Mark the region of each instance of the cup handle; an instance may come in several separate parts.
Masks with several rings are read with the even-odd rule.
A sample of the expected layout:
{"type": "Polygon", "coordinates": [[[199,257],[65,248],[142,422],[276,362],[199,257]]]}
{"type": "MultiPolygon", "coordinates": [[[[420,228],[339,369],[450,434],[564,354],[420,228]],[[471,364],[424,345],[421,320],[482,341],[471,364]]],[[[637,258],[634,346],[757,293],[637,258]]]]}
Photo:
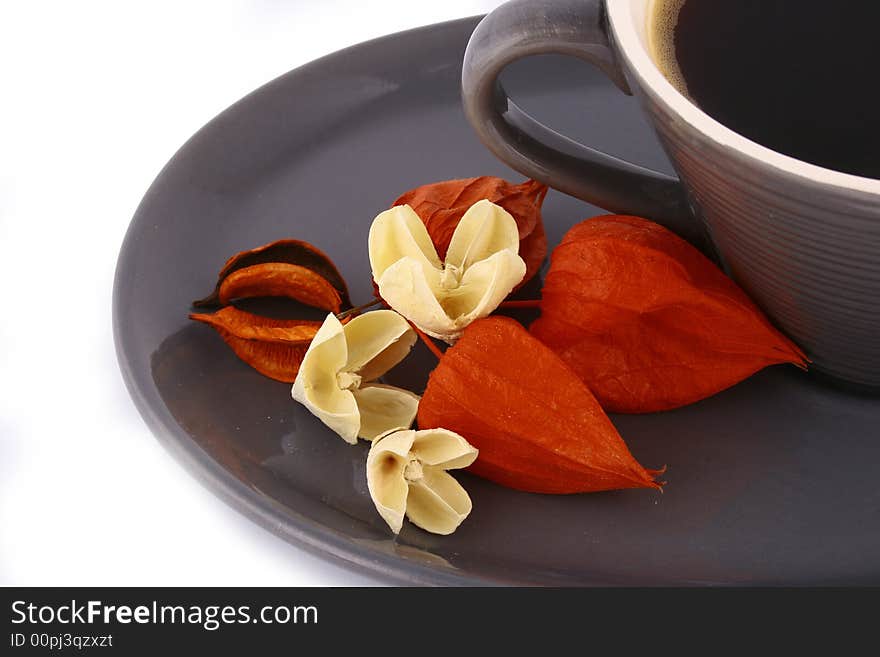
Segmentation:
{"type": "Polygon", "coordinates": [[[508,64],[528,56],[551,53],[575,56],[597,66],[627,95],[632,95],[610,42],[603,0],[514,0],[495,9],[480,22],[470,38],[463,61],[462,96],[465,114],[481,140],[497,157],[521,173],[614,213],[645,216],[666,226],[701,249],[706,250],[706,235],[694,217],[679,179],[626,161],[578,143],[541,124],[522,110],[507,96],[497,77],[508,64]]]}

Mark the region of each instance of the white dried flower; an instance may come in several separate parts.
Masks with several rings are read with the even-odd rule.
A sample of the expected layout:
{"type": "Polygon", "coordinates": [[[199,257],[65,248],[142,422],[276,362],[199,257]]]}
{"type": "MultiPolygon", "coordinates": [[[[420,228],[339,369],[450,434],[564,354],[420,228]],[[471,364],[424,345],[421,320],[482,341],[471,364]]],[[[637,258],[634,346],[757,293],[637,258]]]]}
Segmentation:
{"type": "Polygon", "coordinates": [[[506,210],[484,199],[471,206],[461,219],[452,236],[445,263],[441,263],[427,230],[413,209],[407,205],[397,206],[378,215],[371,226],[369,237],[369,255],[374,279],[384,300],[392,307],[426,333],[451,343],[457,339],[466,326],[475,320],[489,315],[524,277],[527,266],[518,254],[519,238],[516,222],[506,210]]]}
{"type": "Polygon", "coordinates": [[[409,352],[416,339],[416,334],[402,316],[392,310],[379,310],[362,314],[344,325],[332,314],[328,315],[307,350],[292,388],[292,396],[347,442],[354,444],[359,437],[371,440],[391,430],[410,427],[415,417],[420,397],[405,390],[372,382],[400,362],[409,352]]]}
{"type": "Polygon", "coordinates": [[[370,494],[378,511],[395,534],[401,530],[404,514],[413,523],[429,532],[446,535],[453,532],[473,509],[467,491],[445,470],[469,467],[477,457],[479,451],[456,433],[443,429],[419,430],[394,431],[374,441],[367,459],[367,480],[370,494]]]}

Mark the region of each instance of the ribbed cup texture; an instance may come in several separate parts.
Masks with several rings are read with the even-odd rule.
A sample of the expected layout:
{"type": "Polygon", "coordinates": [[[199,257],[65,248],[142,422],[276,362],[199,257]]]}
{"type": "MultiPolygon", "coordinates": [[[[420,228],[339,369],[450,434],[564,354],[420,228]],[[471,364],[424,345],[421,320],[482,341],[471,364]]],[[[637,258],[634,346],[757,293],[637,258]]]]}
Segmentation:
{"type": "Polygon", "coordinates": [[[710,141],[648,96],[641,99],[713,240],[729,273],[766,312],[773,322],[807,352],[815,368],[851,383],[880,388],[880,197],[863,191],[848,190],[801,179],[710,141]]]}

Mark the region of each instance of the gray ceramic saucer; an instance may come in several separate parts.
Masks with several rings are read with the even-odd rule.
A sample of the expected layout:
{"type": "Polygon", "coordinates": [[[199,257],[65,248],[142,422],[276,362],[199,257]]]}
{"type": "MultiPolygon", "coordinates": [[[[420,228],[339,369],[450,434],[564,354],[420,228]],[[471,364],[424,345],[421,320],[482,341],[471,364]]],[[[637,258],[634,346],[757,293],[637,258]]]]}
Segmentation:
{"type": "MultiPolygon", "coordinates": [[[[335,437],[290,398],[289,386],[264,379],[239,361],[210,328],[187,321],[190,301],[207,294],[223,261],[234,252],[287,236],[308,240],[330,253],[349,282],[355,304],[371,298],[366,236],[372,218],[405,190],[429,181],[488,174],[520,180],[481,147],[462,115],[458,92],[461,57],[476,19],[466,19],[383,38],[328,56],[273,81],[219,115],[179,150],[148,191],[133,220],[120,254],[114,292],[115,338],[122,371],[139,411],[164,445],[209,488],[258,523],[300,546],[398,582],[450,584],[880,584],[880,400],[833,388],[791,367],[774,367],[713,398],[676,412],[613,418],[637,458],[649,468],[668,464],[666,494],[642,490],[564,497],[531,495],[507,490],[465,474],[462,478],[474,501],[474,513],[452,537],[437,537],[408,526],[395,540],[370,504],[364,474],[365,445],[352,447],[335,437]]],[[[504,84],[526,109],[577,139],[655,168],[670,168],[636,106],[585,65],[556,58],[537,58],[508,70],[504,84]]],[[[601,211],[551,191],[544,212],[551,246],[575,222],[601,211]]],[[[390,378],[415,390],[424,385],[432,357],[421,346],[390,378]]],[[[272,304],[264,312],[289,312],[283,304],[272,304]]]]}

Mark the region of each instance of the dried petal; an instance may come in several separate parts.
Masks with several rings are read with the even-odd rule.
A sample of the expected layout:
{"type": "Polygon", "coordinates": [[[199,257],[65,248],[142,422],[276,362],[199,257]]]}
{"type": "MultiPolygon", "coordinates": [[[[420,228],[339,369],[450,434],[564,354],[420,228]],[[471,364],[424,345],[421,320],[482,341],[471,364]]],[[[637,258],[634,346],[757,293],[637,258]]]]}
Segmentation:
{"type": "Polygon", "coordinates": [[[219,292],[219,303],[225,305],[236,299],[273,296],[291,298],[301,303],[336,313],[341,309],[341,298],[338,291],[324,278],[315,272],[305,267],[284,263],[267,263],[248,267],[234,271],[222,281],[219,292]]]}
{"type": "Polygon", "coordinates": [[[442,269],[442,264],[426,230],[416,214],[408,206],[398,206],[384,212],[377,216],[371,226],[368,239],[368,245],[371,266],[375,280],[379,279],[386,270],[401,259],[406,258],[415,262],[425,270],[426,276],[431,276],[435,270],[442,269]]]}
{"type": "Polygon", "coordinates": [[[398,206],[377,216],[370,230],[369,246],[371,266],[382,297],[388,304],[428,334],[452,342],[472,320],[490,314],[521,279],[525,271],[525,264],[517,254],[518,243],[515,222],[508,212],[484,199],[474,204],[458,224],[445,265],[440,265],[425,228],[408,206],[398,206]]]}
{"type": "Polygon", "coordinates": [[[358,436],[369,440],[396,428],[409,428],[417,411],[419,397],[405,390],[390,386],[369,383],[402,360],[414,344],[416,337],[405,319],[391,310],[379,310],[360,315],[344,325],[332,314],[328,315],[305,355],[292,389],[292,397],[307,407],[312,413],[349,443],[356,444],[358,436]]]}
{"type": "Polygon", "coordinates": [[[660,488],[654,480],[655,471],[646,470],[635,461],[614,427],[586,386],[555,354],[529,334],[520,324],[508,318],[492,317],[471,323],[454,346],[448,349],[431,376],[419,407],[418,422],[420,427],[442,426],[461,435],[480,452],[470,471],[509,487],[538,493],[570,493],[641,487],[660,488]]]}
{"type": "Polygon", "coordinates": [[[422,431],[395,431],[377,439],[371,448],[367,460],[367,481],[371,496],[380,514],[395,534],[400,532],[404,515],[415,524],[428,531],[439,534],[451,534],[471,512],[471,500],[459,483],[443,470],[464,467],[472,464],[478,452],[460,436],[444,429],[431,429],[422,431]]]}
{"type": "Polygon", "coordinates": [[[496,253],[506,251],[517,253],[519,246],[519,238],[515,221],[507,221],[509,214],[497,205],[485,200],[480,200],[470,207],[461,219],[452,237],[445,259],[446,266],[465,270],[476,263],[487,259],[496,253]]]}
{"type": "Polygon", "coordinates": [[[439,279],[440,271],[436,276],[426,275],[420,263],[411,258],[405,256],[386,269],[378,284],[380,295],[386,303],[421,329],[437,337],[454,332],[453,323],[441,304],[440,297],[444,296],[444,290],[433,279],[439,279]]]}
{"type": "Polygon", "coordinates": [[[519,254],[527,264],[527,271],[520,285],[528,281],[538,271],[546,256],[547,251],[546,240],[539,237],[544,232],[541,214],[541,209],[548,187],[532,179],[517,185],[496,177],[485,176],[475,178],[443,181],[422,186],[407,192],[398,198],[392,205],[409,205],[423,221],[440,257],[445,258],[455,229],[466,211],[477,201],[486,199],[502,207],[513,216],[517,225],[520,241],[519,254]]]}
{"type": "Polygon", "coordinates": [[[189,318],[214,327],[239,358],[265,376],[288,383],[294,381],[309,345],[321,326],[320,322],[300,320],[280,320],[255,315],[230,306],[211,314],[190,314],[189,318]]]}
{"type": "Polygon", "coordinates": [[[743,291],[691,245],[659,225],[638,217],[606,216],[585,221],[572,228],[554,251],[542,294],[541,317],[531,325],[531,332],[556,352],[581,377],[607,411],[634,413],[661,411],[692,403],[721,391],[769,365],[788,362],[803,367],[807,360],[799,348],[775,329],[743,291]]]}
{"type": "Polygon", "coordinates": [[[357,372],[364,382],[373,381],[386,373],[406,357],[417,339],[416,335],[404,318],[394,311],[386,310],[378,310],[360,315],[346,324],[344,330],[346,343],[348,347],[348,355],[345,367],[347,371],[357,372]]]}
{"type": "Polygon", "coordinates": [[[347,287],[344,280],[328,256],[311,244],[300,240],[284,239],[238,254],[228,260],[220,272],[214,293],[192,304],[197,307],[217,305],[228,302],[231,298],[242,298],[246,296],[286,296],[334,312],[351,307],[347,287]],[[259,265],[292,265],[309,271],[313,276],[307,276],[297,269],[292,270],[281,267],[256,270],[259,274],[255,277],[242,274],[221,296],[221,290],[226,279],[237,272],[259,265]],[[327,294],[326,289],[315,282],[316,278],[324,279],[335,291],[335,295],[327,294]],[[272,281],[261,284],[261,277],[267,277],[272,281]],[[302,285],[307,285],[307,293],[300,289],[302,285]],[[312,303],[319,300],[321,304],[312,303]]]}
{"type": "Polygon", "coordinates": [[[345,371],[348,353],[343,326],[334,315],[328,315],[308,349],[292,389],[292,397],[305,406],[326,425],[351,444],[356,444],[361,422],[360,415],[355,398],[347,386],[342,388],[338,376],[345,371]]]}
{"type": "Polygon", "coordinates": [[[521,278],[525,269],[525,264],[514,251],[505,250],[492,254],[489,258],[479,261],[465,270],[457,287],[453,290],[449,290],[442,300],[442,305],[447,317],[455,318],[452,325],[453,332],[451,337],[456,338],[464,328],[474,320],[491,314],[506,297],[521,278]]]}
{"type": "Polygon", "coordinates": [[[425,530],[436,534],[445,535],[452,534],[472,510],[472,503],[466,491],[453,477],[444,471],[431,468],[424,468],[422,478],[410,484],[406,515],[411,522],[425,530]]]}
{"type": "Polygon", "coordinates": [[[369,384],[352,391],[360,413],[360,424],[359,437],[371,441],[380,435],[394,429],[408,429],[412,424],[417,412],[420,397],[413,393],[396,387],[380,384],[369,384]]]}
{"type": "Polygon", "coordinates": [[[435,466],[444,470],[465,468],[471,465],[477,457],[478,451],[461,436],[449,430],[438,428],[417,432],[411,451],[418,460],[427,466],[435,466]]]}
{"type": "Polygon", "coordinates": [[[367,458],[366,467],[368,488],[377,510],[395,534],[400,533],[406,509],[409,486],[403,475],[408,462],[408,453],[413,441],[414,431],[409,430],[395,432],[376,440],[371,447],[367,458]]]}

